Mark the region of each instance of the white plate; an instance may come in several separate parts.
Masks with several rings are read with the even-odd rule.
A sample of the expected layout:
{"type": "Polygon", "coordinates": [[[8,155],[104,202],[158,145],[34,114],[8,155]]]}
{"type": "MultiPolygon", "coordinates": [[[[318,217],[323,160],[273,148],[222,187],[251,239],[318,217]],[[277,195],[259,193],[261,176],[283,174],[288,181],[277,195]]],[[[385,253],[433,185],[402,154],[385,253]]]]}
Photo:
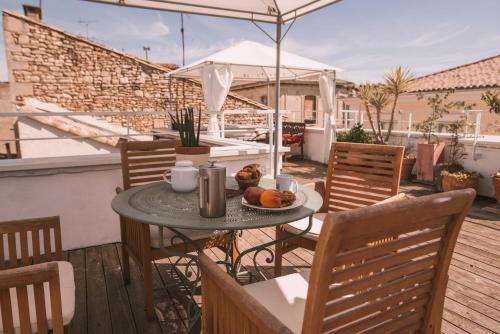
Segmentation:
{"type": "Polygon", "coordinates": [[[301,191],[299,191],[294,195],[296,195],[296,199],[292,205],[286,207],[274,208],[267,208],[260,206],[253,205],[248,203],[245,198],[242,197],[242,205],[246,207],[264,211],[269,211],[280,212],[290,210],[301,206],[304,205],[307,200],[307,198],[306,194],[301,191]]]}

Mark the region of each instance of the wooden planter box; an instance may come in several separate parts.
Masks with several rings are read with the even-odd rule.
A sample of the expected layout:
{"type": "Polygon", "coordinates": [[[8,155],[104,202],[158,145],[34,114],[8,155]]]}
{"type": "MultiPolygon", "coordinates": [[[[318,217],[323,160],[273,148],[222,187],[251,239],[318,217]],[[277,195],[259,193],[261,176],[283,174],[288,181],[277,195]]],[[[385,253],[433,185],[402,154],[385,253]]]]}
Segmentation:
{"type": "Polygon", "coordinates": [[[400,180],[403,181],[409,180],[411,177],[411,173],[413,169],[416,159],[414,158],[404,158],[403,161],[402,165],[401,174],[400,180]]]}
{"type": "Polygon", "coordinates": [[[439,160],[444,149],[446,143],[434,143],[430,144],[420,143],[418,144],[417,163],[417,179],[423,181],[434,182],[434,168],[439,160]]]}
{"type": "Polygon", "coordinates": [[[498,203],[500,204],[500,178],[498,177],[492,177],[492,181],[495,192],[495,194],[497,202],[498,203]]]}
{"type": "Polygon", "coordinates": [[[451,175],[443,175],[442,180],[442,187],[443,191],[461,190],[462,189],[471,188],[475,189],[477,188],[479,176],[474,176],[464,180],[460,180],[457,178],[451,175]]]}

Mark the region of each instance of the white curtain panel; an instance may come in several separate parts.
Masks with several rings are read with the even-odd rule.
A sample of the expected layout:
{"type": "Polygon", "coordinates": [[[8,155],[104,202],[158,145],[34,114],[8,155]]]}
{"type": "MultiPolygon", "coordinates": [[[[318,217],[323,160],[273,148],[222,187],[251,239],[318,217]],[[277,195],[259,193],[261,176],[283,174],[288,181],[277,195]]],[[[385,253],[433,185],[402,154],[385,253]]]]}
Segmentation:
{"type": "Polygon", "coordinates": [[[208,127],[207,131],[209,136],[220,137],[220,130],[217,118],[217,114],[220,112],[231,86],[233,79],[233,74],[229,65],[219,68],[212,64],[204,66],[201,70],[201,77],[204,100],[210,115],[208,127]]]}
{"type": "Polygon", "coordinates": [[[323,160],[326,164],[328,162],[331,143],[336,141],[336,132],[335,111],[336,103],[335,99],[336,91],[336,84],[335,79],[332,74],[326,73],[321,73],[319,80],[319,84],[321,100],[321,107],[324,114],[324,135],[323,160]]]}

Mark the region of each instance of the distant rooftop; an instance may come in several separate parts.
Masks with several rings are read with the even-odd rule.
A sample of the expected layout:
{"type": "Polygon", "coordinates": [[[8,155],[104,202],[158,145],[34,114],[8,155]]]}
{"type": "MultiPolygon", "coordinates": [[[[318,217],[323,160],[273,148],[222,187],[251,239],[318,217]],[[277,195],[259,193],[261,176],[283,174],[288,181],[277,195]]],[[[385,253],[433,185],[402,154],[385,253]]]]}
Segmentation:
{"type": "Polygon", "coordinates": [[[412,81],[412,87],[410,92],[417,92],[441,90],[462,89],[487,88],[493,88],[500,87],[500,54],[492,57],[487,58],[471,63],[448,69],[424,76],[416,78],[412,81]]]}

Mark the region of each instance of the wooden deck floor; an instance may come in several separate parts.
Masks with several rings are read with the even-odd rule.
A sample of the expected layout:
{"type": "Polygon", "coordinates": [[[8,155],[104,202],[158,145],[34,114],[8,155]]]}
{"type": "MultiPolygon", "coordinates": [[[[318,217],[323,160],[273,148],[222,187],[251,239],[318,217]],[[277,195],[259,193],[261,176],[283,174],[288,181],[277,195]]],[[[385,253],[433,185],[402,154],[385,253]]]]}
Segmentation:
{"type": "MultiPolygon", "coordinates": [[[[109,244],[89,248],[69,251],[65,254],[75,269],[77,311],[68,330],[69,333],[177,333],[183,330],[186,318],[185,299],[180,291],[165,287],[175,279],[168,275],[172,263],[168,260],[159,261],[155,264],[154,279],[154,295],[157,318],[151,322],[146,321],[143,309],[142,280],[139,270],[131,260],[131,284],[125,286],[121,274],[121,253],[119,244],[109,244]]],[[[478,200],[462,228],[454,254],[449,273],[450,277],[446,297],[442,329],[442,333],[500,333],[500,214],[483,209],[492,205],[492,201],[478,200]]],[[[286,165],[287,172],[292,173],[302,182],[323,177],[324,169],[323,165],[291,162],[286,165]]],[[[313,256],[312,252],[300,249],[284,255],[284,274],[299,271],[310,266],[313,256]]],[[[242,249],[273,239],[274,231],[270,228],[245,232],[241,243],[242,249]]],[[[430,188],[415,184],[409,184],[402,187],[405,192],[417,196],[432,192],[430,188]]],[[[272,264],[266,264],[263,255],[257,260],[265,267],[267,277],[272,277],[272,264]]],[[[209,255],[214,258],[222,258],[222,252],[210,249],[209,255]]],[[[250,258],[242,264],[249,264],[250,258]]]]}

